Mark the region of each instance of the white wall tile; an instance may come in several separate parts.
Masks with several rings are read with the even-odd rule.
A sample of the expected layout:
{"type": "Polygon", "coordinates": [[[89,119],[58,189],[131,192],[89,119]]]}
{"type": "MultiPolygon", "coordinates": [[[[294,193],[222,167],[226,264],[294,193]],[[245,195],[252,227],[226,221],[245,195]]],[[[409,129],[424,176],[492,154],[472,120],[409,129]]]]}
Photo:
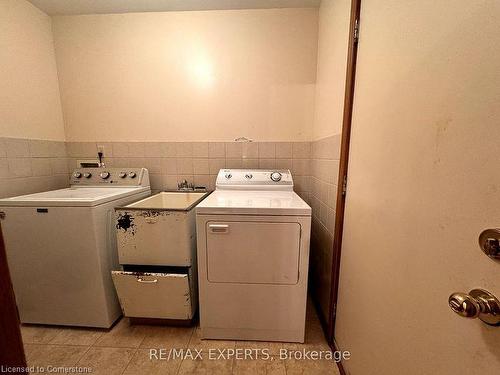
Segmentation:
{"type": "Polygon", "coordinates": [[[9,175],[13,177],[27,177],[32,175],[31,162],[31,158],[8,158],[9,171],[9,175]]]}
{"type": "Polygon", "coordinates": [[[128,145],[128,152],[130,157],[136,157],[134,158],[140,157],[144,157],[145,155],[145,143],[141,142],[129,142],[128,145]]]}
{"type": "Polygon", "coordinates": [[[193,142],[193,157],[200,158],[208,158],[209,154],[209,143],[207,142],[193,142]]]}
{"type": "Polygon", "coordinates": [[[209,171],[211,175],[217,175],[220,169],[224,169],[225,167],[225,159],[219,158],[217,159],[209,159],[209,171]]]}
{"type": "Polygon", "coordinates": [[[193,155],[193,143],[191,142],[177,142],[176,145],[176,156],[179,157],[192,157],[193,155]]]}
{"type": "Polygon", "coordinates": [[[210,142],[209,145],[209,158],[225,158],[225,143],[223,142],[210,142]]]}
{"type": "Polygon", "coordinates": [[[25,139],[5,138],[4,140],[6,153],[7,157],[30,157],[29,141],[25,139]]]}
{"type": "Polygon", "coordinates": [[[257,159],[259,156],[259,146],[257,142],[244,142],[246,143],[242,143],[242,157],[245,159],[257,159]]]}
{"type": "Polygon", "coordinates": [[[262,159],[272,159],[276,157],[276,146],[274,142],[259,142],[258,146],[259,148],[259,158],[262,159]]]}
{"type": "Polygon", "coordinates": [[[292,158],[292,143],[290,142],[277,142],[276,145],[276,158],[283,159],[283,158],[287,159],[292,158]]]}
{"type": "Polygon", "coordinates": [[[243,152],[242,143],[240,142],[229,142],[225,144],[225,156],[227,159],[231,159],[240,158],[242,157],[242,150],[243,152]]]}
{"type": "Polygon", "coordinates": [[[196,175],[208,175],[210,170],[209,169],[209,159],[207,158],[196,158],[194,159],[193,160],[193,173],[196,175]]]}
{"type": "Polygon", "coordinates": [[[161,163],[161,173],[167,175],[177,175],[177,159],[175,158],[162,158],[161,163]]]}

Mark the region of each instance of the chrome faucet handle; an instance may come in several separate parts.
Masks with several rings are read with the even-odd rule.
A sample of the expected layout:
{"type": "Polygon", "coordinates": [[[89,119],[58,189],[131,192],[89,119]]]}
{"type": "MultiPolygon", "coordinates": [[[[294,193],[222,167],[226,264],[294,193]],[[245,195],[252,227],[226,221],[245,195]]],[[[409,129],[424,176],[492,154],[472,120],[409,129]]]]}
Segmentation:
{"type": "Polygon", "coordinates": [[[448,298],[448,303],[453,312],[461,316],[467,318],[477,318],[486,323],[492,325],[500,325],[500,301],[492,294],[487,291],[480,289],[472,289],[469,294],[463,293],[454,293],[448,298]]]}

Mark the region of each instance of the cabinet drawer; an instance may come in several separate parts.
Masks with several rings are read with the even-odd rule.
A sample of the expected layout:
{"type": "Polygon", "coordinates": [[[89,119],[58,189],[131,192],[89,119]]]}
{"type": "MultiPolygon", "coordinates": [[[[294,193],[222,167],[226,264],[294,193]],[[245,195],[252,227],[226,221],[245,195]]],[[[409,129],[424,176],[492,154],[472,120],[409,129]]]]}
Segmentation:
{"type": "Polygon", "coordinates": [[[196,305],[194,298],[192,278],[191,270],[185,273],[160,273],[112,271],[112,276],[122,309],[125,316],[130,317],[134,317],[168,319],[192,319],[196,305]]]}
{"type": "Polygon", "coordinates": [[[168,211],[134,210],[116,209],[116,230],[117,246],[120,264],[127,265],[144,265],[142,264],[165,266],[191,266],[196,248],[195,239],[196,235],[194,210],[188,211],[168,211]]]}

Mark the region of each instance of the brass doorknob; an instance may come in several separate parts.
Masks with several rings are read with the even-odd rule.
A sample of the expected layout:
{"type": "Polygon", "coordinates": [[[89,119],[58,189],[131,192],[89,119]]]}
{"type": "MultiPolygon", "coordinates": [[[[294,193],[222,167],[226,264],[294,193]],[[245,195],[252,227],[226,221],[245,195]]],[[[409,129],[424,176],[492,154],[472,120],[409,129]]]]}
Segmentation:
{"type": "Polygon", "coordinates": [[[463,293],[454,293],[449,297],[448,302],[451,309],[460,316],[468,318],[478,318],[484,322],[491,325],[500,325],[500,301],[492,294],[487,291],[480,289],[472,289],[469,294],[463,293]]]}
{"type": "Polygon", "coordinates": [[[452,310],[459,315],[463,317],[470,318],[477,318],[481,310],[479,303],[471,296],[465,293],[453,293],[449,298],[449,305],[452,310]]]}

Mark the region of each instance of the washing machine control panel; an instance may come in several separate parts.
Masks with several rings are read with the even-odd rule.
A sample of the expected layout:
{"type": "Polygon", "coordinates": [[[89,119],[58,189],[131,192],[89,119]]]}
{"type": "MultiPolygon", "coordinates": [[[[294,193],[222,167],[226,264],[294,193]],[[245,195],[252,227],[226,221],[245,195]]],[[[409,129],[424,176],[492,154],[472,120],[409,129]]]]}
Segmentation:
{"type": "Polygon", "coordinates": [[[223,189],[250,190],[293,190],[293,181],[292,176],[289,170],[275,169],[271,170],[257,169],[253,170],[239,169],[220,169],[216,182],[216,189],[223,189]]]}
{"type": "Polygon", "coordinates": [[[80,168],[73,171],[70,180],[71,185],[75,185],[102,186],[106,185],[113,186],[149,186],[149,177],[148,170],[144,168],[80,168]]]}

